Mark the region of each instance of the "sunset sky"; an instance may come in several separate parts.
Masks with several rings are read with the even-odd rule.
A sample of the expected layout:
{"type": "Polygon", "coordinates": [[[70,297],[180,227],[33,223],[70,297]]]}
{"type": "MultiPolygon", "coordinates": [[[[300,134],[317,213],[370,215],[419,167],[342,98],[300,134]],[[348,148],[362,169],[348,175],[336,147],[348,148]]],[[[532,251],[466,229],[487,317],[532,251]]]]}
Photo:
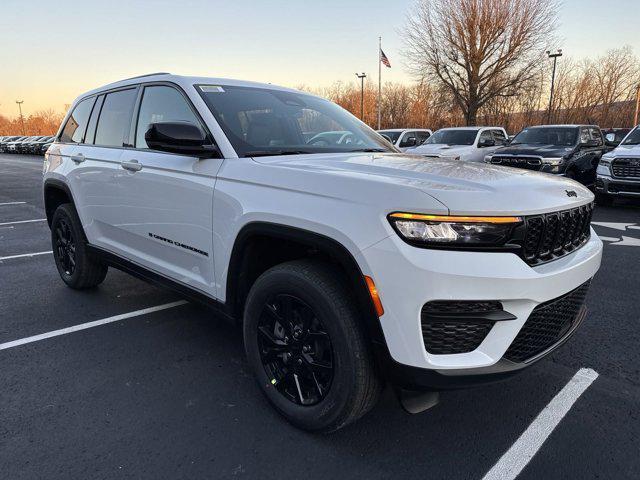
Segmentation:
{"type": "MultiPolygon", "coordinates": [[[[383,36],[383,48],[393,67],[383,71],[383,81],[411,82],[402,64],[400,31],[414,4],[414,0],[325,0],[312,2],[279,0],[203,1],[90,1],[3,0],[0,16],[0,115],[17,116],[16,99],[24,100],[23,110],[25,114],[48,108],[60,111],[82,92],[115,80],[155,71],[246,79],[290,86],[327,86],[336,81],[355,81],[355,72],[365,71],[377,83],[377,36],[383,36]]],[[[640,56],[640,38],[637,34],[640,16],[637,0],[566,0],[561,12],[559,33],[563,40],[558,46],[573,58],[596,56],[611,48],[630,44],[640,56]]]]}

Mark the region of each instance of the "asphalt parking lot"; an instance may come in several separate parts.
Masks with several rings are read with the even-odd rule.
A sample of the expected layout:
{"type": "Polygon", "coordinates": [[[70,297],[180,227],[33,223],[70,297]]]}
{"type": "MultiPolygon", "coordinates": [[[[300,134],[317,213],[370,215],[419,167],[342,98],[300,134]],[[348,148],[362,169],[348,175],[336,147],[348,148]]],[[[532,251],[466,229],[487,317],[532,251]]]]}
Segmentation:
{"type": "Polygon", "coordinates": [[[470,390],[443,393],[438,407],[419,415],[405,415],[388,388],[380,404],[360,422],[329,436],[317,436],[301,432],[284,422],[260,394],[245,364],[240,331],[202,307],[187,303],[20,345],[16,340],[181,300],[172,293],[152,286],[112,269],[99,289],[80,293],[67,288],[58,277],[53,261],[41,194],[42,157],[0,154],[0,477],[9,479],[60,478],[408,478],[481,479],[490,471],[488,478],[514,478],[501,469],[510,462],[526,460],[519,479],[562,478],[640,479],[640,202],[625,202],[610,208],[596,208],[593,226],[605,242],[603,264],[591,287],[588,317],[568,344],[512,381],[470,390]],[[539,422],[554,414],[556,395],[579,376],[579,369],[590,369],[583,390],[537,451],[531,448],[539,438],[539,422]]]}

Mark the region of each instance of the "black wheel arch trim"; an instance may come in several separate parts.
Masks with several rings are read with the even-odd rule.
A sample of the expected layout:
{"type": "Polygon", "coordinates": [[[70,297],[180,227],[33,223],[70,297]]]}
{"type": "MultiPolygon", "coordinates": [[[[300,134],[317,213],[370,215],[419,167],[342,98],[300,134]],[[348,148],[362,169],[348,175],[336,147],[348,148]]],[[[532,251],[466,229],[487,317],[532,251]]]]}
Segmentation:
{"type": "Polygon", "coordinates": [[[68,184],[60,180],[53,178],[48,178],[44,181],[43,188],[43,200],[48,224],[50,227],[53,216],[54,211],[51,211],[47,206],[47,191],[52,188],[63,191],[67,196],[75,207],[75,200],[70,188],[69,188],[68,184]]]}
{"type": "Polygon", "coordinates": [[[243,269],[243,261],[245,249],[252,237],[263,236],[284,240],[297,242],[328,254],[338,262],[348,275],[348,280],[352,282],[363,317],[366,321],[367,332],[373,341],[384,341],[381,325],[375,312],[375,308],[369,294],[364,275],[351,252],[341,242],[322,234],[301,228],[277,223],[256,221],[248,223],[242,227],[236,236],[230,257],[226,285],[226,304],[232,309],[237,308],[241,292],[239,286],[243,269]]]}

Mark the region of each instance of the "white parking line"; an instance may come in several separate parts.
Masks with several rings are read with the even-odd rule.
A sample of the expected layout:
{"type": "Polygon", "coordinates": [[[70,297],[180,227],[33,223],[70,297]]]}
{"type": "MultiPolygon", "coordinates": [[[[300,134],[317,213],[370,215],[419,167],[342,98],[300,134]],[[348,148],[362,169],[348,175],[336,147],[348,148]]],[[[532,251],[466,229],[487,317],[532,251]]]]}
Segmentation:
{"type": "Polygon", "coordinates": [[[179,306],[188,303],[184,300],[182,300],[143,309],[94,321],[81,324],[57,330],[4,343],[0,344],[0,350],[8,349],[30,343],[83,330],[130,318],[139,316],[179,306]]]}
{"type": "Polygon", "coordinates": [[[27,204],[23,201],[17,201],[15,202],[8,202],[0,203],[0,206],[13,205],[27,204]]]}
{"type": "Polygon", "coordinates": [[[0,223],[0,226],[9,225],[22,224],[26,223],[30,223],[46,221],[46,218],[42,219],[36,219],[28,220],[16,221],[0,223]]]}
{"type": "Polygon", "coordinates": [[[10,256],[0,257],[0,261],[20,258],[24,258],[42,255],[54,253],[51,251],[44,251],[42,252],[38,252],[23,254],[14,255],[10,256]]]}
{"type": "Polygon", "coordinates": [[[591,369],[582,368],[578,371],[561,391],[556,395],[512,446],[499,460],[483,478],[483,480],[511,480],[516,478],[538,451],[546,440],[582,394],[594,381],[598,377],[598,373],[591,369]]]}

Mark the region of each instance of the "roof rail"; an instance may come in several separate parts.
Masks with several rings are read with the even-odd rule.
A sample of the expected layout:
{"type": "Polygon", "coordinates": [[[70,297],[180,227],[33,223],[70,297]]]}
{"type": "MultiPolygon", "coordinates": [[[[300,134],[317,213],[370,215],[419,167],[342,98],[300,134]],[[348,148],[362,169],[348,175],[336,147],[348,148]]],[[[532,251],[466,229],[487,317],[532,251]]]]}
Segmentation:
{"type": "Polygon", "coordinates": [[[123,81],[140,78],[151,76],[162,75],[170,75],[170,73],[168,72],[153,72],[155,73],[150,73],[136,76],[127,78],[119,81],[123,81]]]}

